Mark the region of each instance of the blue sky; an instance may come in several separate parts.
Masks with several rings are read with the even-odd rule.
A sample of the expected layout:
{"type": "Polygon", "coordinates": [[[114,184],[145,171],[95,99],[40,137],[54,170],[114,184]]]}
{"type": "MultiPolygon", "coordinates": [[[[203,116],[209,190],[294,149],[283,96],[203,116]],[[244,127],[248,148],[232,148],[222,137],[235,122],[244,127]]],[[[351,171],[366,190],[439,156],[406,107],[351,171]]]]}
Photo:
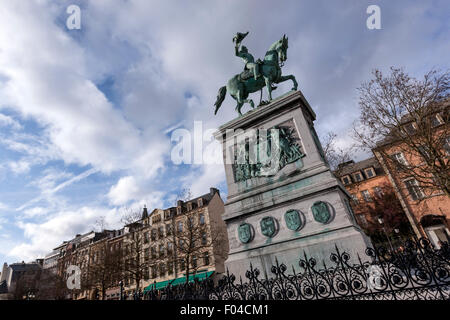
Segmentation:
{"type": "MultiPolygon", "coordinates": [[[[0,10],[0,262],[28,261],[42,256],[63,241],[77,234],[92,230],[98,217],[104,217],[109,228],[120,227],[120,217],[127,208],[138,210],[145,204],[150,208],[172,206],[179,189],[187,187],[196,195],[208,192],[210,186],[218,187],[226,197],[223,165],[175,165],[171,160],[171,134],[176,127],[192,130],[195,121],[201,121],[204,129],[213,129],[235,117],[233,99],[227,97],[217,117],[213,117],[213,106],[218,89],[243,68],[242,61],[234,56],[232,38],[236,32],[251,31],[244,42],[255,57],[262,57],[269,46],[285,34],[289,37],[288,59],[283,70],[284,74],[295,74],[301,90],[317,114],[316,128],[321,136],[332,130],[337,133],[339,146],[350,143],[349,130],[358,113],[356,89],[361,82],[368,79],[373,68],[403,67],[413,75],[420,76],[431,68],[448,69],[450,5],[449,1],[371,1],[351,0],[329,1],[284,1],[276,4],[272,1],[123,1],[113,0],[75,1],[2,1],[0,10]],[[66,9],[71,3],[81,6],[81,30],[68,30],[65,25],[67,17],[66,9]],[[368,30],[366,8],[373,3],[381,7],[381,30],[368,30]]],[[[280,85],[275,97],[291,87],[291,83],[280,85]]]]}

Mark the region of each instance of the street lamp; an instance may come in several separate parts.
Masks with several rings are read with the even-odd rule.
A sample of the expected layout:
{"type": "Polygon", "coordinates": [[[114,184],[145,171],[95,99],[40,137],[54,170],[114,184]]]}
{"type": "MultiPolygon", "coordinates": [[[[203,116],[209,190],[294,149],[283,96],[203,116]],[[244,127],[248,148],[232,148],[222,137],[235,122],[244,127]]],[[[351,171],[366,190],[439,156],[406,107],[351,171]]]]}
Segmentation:
{"type": "Polygon", "coordinates": [[[120,289],[120,300],[123,300],[123,283],[122,279],[119,283],[120,289]]]}
{"type": "Polygon", "coordinates": [[[386,232],[384,225],[384,221],[382,217],[380,216],[379,215],[378,220],[379,223],[382,227],[382,229],[385,235],[388,240],[389,245],[391,249],[391,251],[393,254],[394,250],[389,237],[386,232]]]}

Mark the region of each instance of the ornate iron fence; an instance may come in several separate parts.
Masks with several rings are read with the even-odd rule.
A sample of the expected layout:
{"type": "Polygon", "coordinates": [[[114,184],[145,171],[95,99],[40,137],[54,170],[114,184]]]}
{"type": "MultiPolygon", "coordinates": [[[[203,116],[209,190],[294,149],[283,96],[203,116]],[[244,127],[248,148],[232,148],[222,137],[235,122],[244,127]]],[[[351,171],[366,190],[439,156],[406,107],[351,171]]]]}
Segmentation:
{"type": "Polygon", "coordinates": [[[229,272],[215,283],[210,279],[199,282],[167,287],[162,290],[149,291],[144,298],[151,300],[305,300],[328,299],[373,300],[450,300],[450,247],[448,243],[444,243],[440,249],[435,249],[426,238],[405,241],[402,251],[392,251],[383,247],[373,248],[367,248],[365,262],[358,255],[356,264],[350,264],[350,254],[341,251],[336,247],[335,252],[330,257],[329,266],[323,260],[320,266],[314,258],[308,258],[305,254],[299,261],[299,266],[302,272],[296,273],[294,267],[290,273],[286,265],[277,261],[271,269],[272,278],[261,277],[259,270],[250,265],[250,269],[246,273],[246,282],[241,279],[237,281],[235,276],[229,272]]]}

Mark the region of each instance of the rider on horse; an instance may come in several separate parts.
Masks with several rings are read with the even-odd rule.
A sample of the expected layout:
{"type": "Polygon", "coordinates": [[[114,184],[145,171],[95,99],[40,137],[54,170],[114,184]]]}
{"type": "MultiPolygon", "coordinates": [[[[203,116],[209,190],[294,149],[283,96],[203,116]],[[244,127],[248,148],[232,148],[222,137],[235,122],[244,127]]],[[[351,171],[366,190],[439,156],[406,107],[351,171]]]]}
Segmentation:
{"type": "Polygon", "coordinates": [[[233,41],[236,42],[235,49],[235,55],[243,59],[245,63],[244,70],[251,70],[253,71],[254,79],[257,80],[257,79],[260,75],[259,69],[259,65],[263,62],[258,59],[256,63],[255,62],[253,55],[249,53],[247,47],[243,46],[239,49],[241,42],[245,37],[248,33],[248,32],[244,34],[240,33],[238,33],[233,39],[233,41]]]}

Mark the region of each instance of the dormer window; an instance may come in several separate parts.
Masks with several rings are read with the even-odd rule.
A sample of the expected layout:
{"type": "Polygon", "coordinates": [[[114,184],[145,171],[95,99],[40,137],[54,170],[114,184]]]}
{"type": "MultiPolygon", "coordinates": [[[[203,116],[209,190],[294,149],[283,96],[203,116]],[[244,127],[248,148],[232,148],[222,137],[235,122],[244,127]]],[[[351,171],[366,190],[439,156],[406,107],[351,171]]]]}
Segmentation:
{"type": "Polygon", "coordinates": [[[162,215],[158,214],[152,217],[152,224],[153,224],[157,223],[161,221],[161,216],[162,215]]]}
{"type": "Polygon", "coordinates": [[[351,179],[349,175],[345,175],[347,176],[343,176],[341,179],[342,183],[345,185],[351,184],[351,179]]]}
{"type": "Polygon", "coordinates": [[[177,207],[177,215],[180,215],[182,213],[181,206],[177,207]]]}
{"type": "Polygon", "coordinates": [[[440,125],[444,123],[443,119],[442,118],[439,114],[434,114],[436,115],[431,116],[431,123],[432,127],[435,127],[440,125]]]}
{"type": "Polygon", "coordinates": [[[197,201],[198,207],[202,207],[203,205],[203,199],[201,198],[200,197],[197,201]]]}
{"type": "Polygon", "coordinates": [[[363,180],[363,177],[360,171],[353,173],[353,177],[356,182],[359,182],[363,180]]]}
{"type": "Polygon", "coordinates": [[[375,174],[375,169],[374,171],[373,167],[371,167],[364,170],[367,180],[368,179],[373,177],[377,174],[375,174]]]}
{"type": "Polygon", "coordinates": [[[416,131],[417,127],[415,123],[413,122],[409,123],[408,123],[403,126],[404,130],[410,135],[414,134],[416,131]]]}
{"type": "Polygon", "coordinates": [[[192,204],[193,203],[189,202],[187,204],[187,210],[190,211],[192,210],[192,204]]]}

